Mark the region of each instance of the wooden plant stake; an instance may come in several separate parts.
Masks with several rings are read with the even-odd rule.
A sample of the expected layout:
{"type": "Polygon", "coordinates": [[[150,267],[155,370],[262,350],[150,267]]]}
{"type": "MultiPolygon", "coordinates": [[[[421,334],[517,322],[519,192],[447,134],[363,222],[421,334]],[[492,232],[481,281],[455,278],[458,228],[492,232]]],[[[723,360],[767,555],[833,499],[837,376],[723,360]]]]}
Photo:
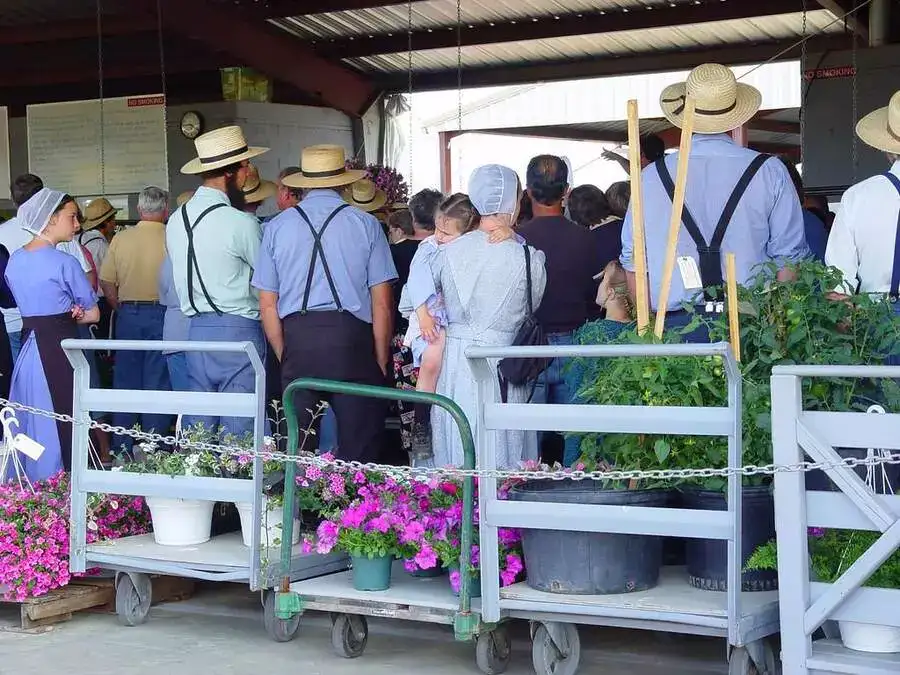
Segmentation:
{"type": "Polygon", "coordinates": [[[692,98],[688,97],[685,102],[677,168],[665,261],[657,307],[655,330],[656,338],[661,338],[663,334],[673,272],[676,260],[677,244],[682,218],[685,194],[689,155],[691,150],[694,119],[695,103],[692,98]]]}
{"type": "Polygon", "coordinates": [[[627,105],[631,198],[630,206],[632,215],[633,258],[635,279],[635,297],[638,333],[642,335],[649,326],[649,301],[642,190],[642,178],[638,101],[632,98],[627,105]]]}
{"type": "Polygon", "coordinates": [[[729,323],[730,341],[735,359],[739,364],[741,361],[740,323],[739,314],[739,308],[736,273],[736,261],[734,253],[726,253],[726,284],[727,286],[726,295],[729,323]]]}

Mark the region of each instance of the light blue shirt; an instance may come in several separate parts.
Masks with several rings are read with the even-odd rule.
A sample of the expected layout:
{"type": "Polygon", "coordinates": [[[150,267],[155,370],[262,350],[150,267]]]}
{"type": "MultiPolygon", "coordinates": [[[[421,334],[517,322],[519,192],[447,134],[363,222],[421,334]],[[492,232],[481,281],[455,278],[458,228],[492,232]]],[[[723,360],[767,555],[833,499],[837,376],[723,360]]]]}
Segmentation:
{"type": "Polygon", "coordinates": [[[163,341],[187,341],[189,337],[190,319],[181,312],[181,304],[174,285],[173,270],[171,261],[167,255],[161,264],[158,284],[159,300],[166,308],[163,330],[163,341]]]}
{"type": "MultiPolygon", "coordinates": [[[[745,284],[758,273],[760,264],[773,261],[780,265],[807,257],[809,253],[805,237],[803,216],[796,190],[784,165],[775,157],[763,164],[739,202],[725,234],[721,249],[724,279],[725,253],[735,253],[738,284],[745,284]]],[[[727,134],[709,135],[694,134],[687,177],[685,202],[706,241],[710,241],[728,199],[744,171],[758,153],[738,145],[727,134]]],[[[655,310],[663,274],[672,204],[654,165],[648,165],[642,174],[645,234],[651,305],[655,310]]],[[[634,271],[632,209],[628,208],[622,232],[622,266],[629,271],[634,271]]],[[[676,264],[672,279],[668,308],[672,310],[696,299],[696,293],[686,291],[676,264]]],[[[682,224],[679,232],[676,256],[691,256],[700,265],[696,245],[682,224]]],[[[666,164],[675,181],[678,152],[666,156],[666,164]]]]}
{"type": "MultiPolygon", "coordinates": [[[[193,226],[201,213],[214,204],[224,204],[226,208],[218,208],[207,215],[193,230],[194,247],[200,274],[213,303],[225,314],[231,314],[259,321],[259,308],[258,295],[251,287],[250,282],[262,235],[260,224],[254,216],[232,207],[225,193],[202,185],[186,204],[189,222],[193,226]]],[[[166,242],[174,273],[174,283],[183,313],[189,317],[196,314],[190,303],[188,292],[188,245],[181,207],[170,216],[166,229],[166,242]]],[[[193,272],[193,293],[194,303],[201,314],[215,311],[206,300],[195,268],[193,272]]]]}
{"type": "MultiPolygon", "coordinates": [[[[388,242],[379,223],[375,217],[352,206],[342,210],[329,224],[322,237],[322,246],[342,307],[361,320],[372,324],[371,287],[398,279],[388,242]]],[[[284,211],[266,224],[252,282],[257,290],[278,293],[278,314],[282,318],[302,310],[314,240],[309,228],[295,208],[284,211]]],[[[338,193],[332,190],[310,190],[300,205],[318,233],[329,215],[344,203],[338,193]]],[[[308,312],[337,310],[324,270],[320,254],[317,258],[307,308],[308,312]]]]}

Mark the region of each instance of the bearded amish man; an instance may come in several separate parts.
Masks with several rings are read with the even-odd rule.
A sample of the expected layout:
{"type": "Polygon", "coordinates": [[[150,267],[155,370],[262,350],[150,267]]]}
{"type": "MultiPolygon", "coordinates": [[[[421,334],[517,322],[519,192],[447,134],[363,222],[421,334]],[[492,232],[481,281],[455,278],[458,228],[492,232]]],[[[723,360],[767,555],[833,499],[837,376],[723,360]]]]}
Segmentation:
{"type": "MultiPolygon", "coordinates": [[[[194,341],[253,342],[261,359],[265,360],[265,341],[260,321],[258,296],[251,288],[250,281],[262,238],[261,226],[254,216],[243,211],[245,196],[242,190],[249,174],[249,160],[266,152],[269,148],[249,147],[239,126],[227,126],[201,135],[194,141],[198,156],[182,168],[182,173],[201,176],[202,184],[188,201],[171,215],[166,226],[166,243],[173,270],[174,286],[184,315],[190,317],[189,340],[194,341]]],[[[188,352],[186,356],[188,385],[191,391],[249,393],[255,390],[255,374],[249,359],[244,354],[188,352]]],[[[188,424],[203,422],[208,429],[224,427],[226,432],[242,434],[253,429],[253,418],[228,418],[197,417],[184,420],[188,424]]]]}

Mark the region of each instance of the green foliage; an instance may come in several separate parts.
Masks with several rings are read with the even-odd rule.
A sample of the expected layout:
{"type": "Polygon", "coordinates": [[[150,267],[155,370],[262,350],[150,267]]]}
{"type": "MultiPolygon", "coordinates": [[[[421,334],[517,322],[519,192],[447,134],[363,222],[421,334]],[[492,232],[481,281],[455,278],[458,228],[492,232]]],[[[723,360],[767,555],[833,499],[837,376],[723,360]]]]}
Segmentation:
{"type": "MultiPolygon", "coordinates": [[[[900,342],[900,325],[886,301],[861,295],[838,302],[827,292],[840,286],[841,272],[814,262],[803,262],[793,268],[794,280],[777,282],[775,265],[767,266],[747,287],[738,289],[741,318],[743,450],[743,465],[762,465],[772,463],[770,379],[773,366],[791,364],[880,365],[900,342]]],[[[693,358],[656,357],[574,361],[573,370],[579,381],[578,397],[582,402],[605,405],[681,406],[724,406],[727,401],[726,381],[719,357],[693,358]]],[[[589,467],[605,461],[622,470],[684,469],[710,467],[719,468],[727,465],[727,442],[724,438],[597,434],[582,436],[582,461],[589,467]]],[[[862,411],[876,401],[892,411],[900,410],[900,386],[894,381],[878,382],[832,378],[803,381],[804,406],[811,410],[862,411]]],[[[678,342],[681,335],[702,322],[707,323],[712,341],[728,341],[728,315],[722,314],[711,319],[695,314],[691,326],[681,332],[666,333],[663,342],[678,342]]],[[[597,323],[582,327],[576,338],[579,344],[609,343],[597,323]]],[[[632,329],[619,336],[617,343],[654,343],[654,336],[639,336],[632,329]]],[[[704,489],[725,490],[726,480],[719,478],[708,478],[695,483],[704,489]]],[[[771,477],[751,476],[743,478],[746,485],[759,485],[771,477]]]]}
{"type": "MultiPolygon", "coordinates": [[[[811,575],[815,580],[826,583],[833,583],[875,543],[881,534],[876,532],[833,529],[825,531],[813,529],[808,539],[811,570],[811,575]]],[[[892,589],[900,589],[900,551],[895,551],[875,572],[864,584],[868,587],[892,589]]],[[[774,539],[756,549],[747,562],[746,570],[777,570],[777,545],[774,539]]]]}
{"type": "Polygon", "coordinates": [[[400,553],[396,533],[392,531],[382,533],[374,530],[366,532],[358,528],[341,528],[336,548],[345,552],[354,557],[361,557],[376,558],[400,553]]]}

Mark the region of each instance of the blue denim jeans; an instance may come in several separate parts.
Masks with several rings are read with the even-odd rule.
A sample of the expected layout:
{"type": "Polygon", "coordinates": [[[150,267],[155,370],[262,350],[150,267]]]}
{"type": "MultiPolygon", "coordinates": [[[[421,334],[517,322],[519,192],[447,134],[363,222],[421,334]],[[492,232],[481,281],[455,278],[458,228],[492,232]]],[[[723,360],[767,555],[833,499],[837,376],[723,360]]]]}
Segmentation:
{"type": "MultiPolygon", "coordinates": [[[[247,356],[241,353],[223,353],[187,352],[186,356],[189,391],[208,392],[252,393],[256,390],[255,372],[247,356]]],[[[261,360],[265,363],[266,343],[260,321],[233,315],[218,315],[210,313],[195,316],[190,319],[189,341],[236,342],[252,341],[261,360]]],[[[205,416],[186,416],[183,421],[185,427],[201,422],[209,430],[218,430],[221,425],[225,433],[232,433],[239,436],[254,430],[254,418],[221,418],[205,416]]]]}
{"type": "Polygon", "coordinates": [[[338,443],[338,430],[337,421],[333,407],[329,406],[322,418],[319,431],[319,440],[318,449],[319,453],[333,452],[337,449],[338,443]]]}
{"type": "MultiPolygon", "coordinates": [[[[574,385],[571,377],[567,372],[570,359],[554,359],[538,380],[532,400],[534,403],[567,404],[572,403],[575,394],[574,385]]],[[[565,466],[572,466],[580,455],[581,436],[577,434],[564,433],[565,437],[565,446],[563,459],[565,466]]],[[[547,338],[550,345],[572,345],[574,341],[574,332],[548,334],[547,338]]],[[[547,433],[553,432],[541,432],[541,438],[547,433]]]]}
{"type": "Polygon", "coordinates": [[[14,365],[22,346],[21,337],[21,330],[19,330],[8,334],[12,357],[13,363],[14,365]]]}
{"type": "MultiPolygon", "coordinates": [[[[170,380],[165,358],[159,351],[117,351],[113,375],[114,388],[123,390],[164,391],[171,390],[170,380]]],[[[116,311],[116,337],[121,340],[162,341],[163,322],[165,307],[157,304],[138,304],[122,303],[116,311]]],[[[128,428],[138,423],[143,431],[153,431],[166,435],[173,420],[170,415],[153,415],[133,413],[114,413],[112,424],[128,428]]],[[[115,437],[114,449],[124,446],[127,451],[131,450],[133,439],[126,437],[115,437]]]]}
{"type": "Polygon", "coordinates": [[[165,355],[166,363],[172,391],[190,391],[187,369],[187,361],[185,352],[177,352],[165,355]]]}

